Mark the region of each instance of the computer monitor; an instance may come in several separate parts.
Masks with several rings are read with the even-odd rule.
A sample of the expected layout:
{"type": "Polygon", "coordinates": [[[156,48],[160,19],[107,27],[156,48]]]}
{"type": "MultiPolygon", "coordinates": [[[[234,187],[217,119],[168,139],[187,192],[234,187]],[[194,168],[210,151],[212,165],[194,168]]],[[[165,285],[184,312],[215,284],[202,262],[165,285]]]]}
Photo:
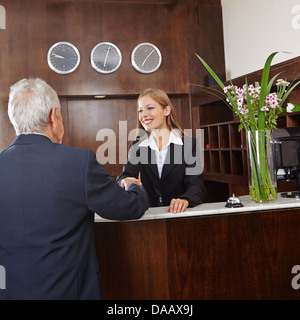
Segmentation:
{"type": "Polygon", "coordinates": [[[300,127],[290,127],[288,128],[279,128],[273,130],[273,140],[274,146],[275,160],[277,175],[278,180],[282,179],[287,180],[295,180],[297,184],[297,191],[280,193],[282,197],[296,198],[300,198],[300,127]]]}

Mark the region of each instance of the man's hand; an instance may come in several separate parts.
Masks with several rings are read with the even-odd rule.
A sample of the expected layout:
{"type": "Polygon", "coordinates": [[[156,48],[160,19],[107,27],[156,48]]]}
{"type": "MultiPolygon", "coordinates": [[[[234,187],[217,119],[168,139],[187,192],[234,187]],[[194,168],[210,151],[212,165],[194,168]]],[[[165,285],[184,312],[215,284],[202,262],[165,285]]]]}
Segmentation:
{"type": "Polygon", "coordinates": [[[127,190],[129,186],[133,183],[136,184],[141,187],[142,185],[141,181],[133,177],[126,177],[128,178],[124,178],[121,182],[121,186],[125,188],[125,190],[127,190]]]}

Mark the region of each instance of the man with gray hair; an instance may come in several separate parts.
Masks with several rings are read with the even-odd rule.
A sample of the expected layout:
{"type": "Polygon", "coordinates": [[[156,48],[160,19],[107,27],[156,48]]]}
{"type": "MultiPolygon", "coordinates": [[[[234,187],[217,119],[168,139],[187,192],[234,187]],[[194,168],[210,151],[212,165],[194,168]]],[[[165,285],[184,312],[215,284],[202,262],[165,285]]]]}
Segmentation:
{"type": "Polygon", "coordinates": [[[137,219],[141,217],[147,208],[143,190],[136,184],[132,183],[127,191],[122,188],[111,178],[97,161],[95,155],[91,150],[66,146],[61,144],[64,133],[64,129],[59,100],[56,93],[47,83],[40,79],[23,79],[11,87],[8,106],[8,113],[17,135],[15,140],[7,149],[0,151],[0,263],[6,271],[6,289],[0,291],[0,299],[102,299],[101,279],[96,254],[94,239],[94,216],[95,212],[104,218],[118,220],[137,219]]]}

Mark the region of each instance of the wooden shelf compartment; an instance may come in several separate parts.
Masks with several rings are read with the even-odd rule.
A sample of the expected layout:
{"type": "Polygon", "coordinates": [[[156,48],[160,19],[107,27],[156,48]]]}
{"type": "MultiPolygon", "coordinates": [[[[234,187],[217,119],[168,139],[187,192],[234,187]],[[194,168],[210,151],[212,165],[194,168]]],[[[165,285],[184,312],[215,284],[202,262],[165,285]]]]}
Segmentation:
{"type": "Polygon", "coordinates": [[[289,127],[296,127],[300,126],[300,112],[290,113],[286,114],[286,125],[284,126],[289,127]]]}
{"type": "Polygon", "coordinates": [[[210,153],[209,155],[210,151],[208,150],[204,150],[204,172],[208,172],[207,173],[211,172],[210,163],[210,153]]]}
{"type": "Polygon", "coordinates": [[[243,155],[242,151],[233,151],[232,149],[231,154],[231,170],[232,174],[237,175],[242,175],[244,174],[243,165],[243,155]]]}
{"type": "Polygon", "coordinates": [[[232,174],[231,166],[230,151],[220,151],[220,173],[225,174],[232,174]]]}
{"type": "Polygon", "coordinates": [[[218,130],[218,126],[210,126],[208,129],[208,140],[209,148],[212,149],[219,148],[219,139],[218,130]]]}
{"type": "Polygon", "coordinates": [[[248,160],[247,149],[243,149],[242,153],[243,169],[243,174],[244,176],[248,176],[248,160]]]}
{"type": "Polygon", "coordinates": [[[210,171],[213,172],[220,173],[220,160],[219,151],[210,151],[210,171]]]}
{"type": "Polygon", "coordinates": [[[277,126],[278,128],[282,128],[287,127],[287,117],[283,116],[279,116],[277,119],[277,126]]]}
{"type": "Polygon", "coordinates": [[[205,149],[209,149],[209,135],[208,133],[209,127],[203,127],[205,128],[200,128],[204,130],[204,147],[205,149]]]}
{"type": "Polygon", "coordinates": [[[233,114],[232,112],[225,103],[224,101],[220,100],[215,102],[211,104],[206,105],[206,104],[193,107],[192,110],[193,115],[197,115],[197,117],[199,121],[200,127],[214,123],[218,123],[232,121],[233,119],[233,114]]]}
{"type": "Polygon", "coordinates": [[[229,148],[230,135],[229,130],[228,124],[218,125],[219,144],[219,148],[229,148]]]}
{"type": "Polygon", "coordinates": [[[229,124],[229,142],[230,148],[243,148],[242,141],[242,131],[240,132],[238,131],[239,125],[239,123],[235,122],[229,124]]]}

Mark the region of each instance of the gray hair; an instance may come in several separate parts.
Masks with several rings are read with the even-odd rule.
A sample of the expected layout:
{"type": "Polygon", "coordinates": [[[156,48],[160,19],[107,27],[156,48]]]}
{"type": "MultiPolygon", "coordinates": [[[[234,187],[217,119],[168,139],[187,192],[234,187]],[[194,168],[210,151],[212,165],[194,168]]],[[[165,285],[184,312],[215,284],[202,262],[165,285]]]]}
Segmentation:
{"type": "Polygon", "coordinates": [[[61,108],[57,93],[44,81],[38,78],[34,79],[23,79],[11,86],[10,90],[8,106],[8,115],[17,135],[30,132],[43,132],[46,128],[48,124],[50,111],[55,107],[57,108],[56,117],[59,117],[59,112],[61,108]]]}

